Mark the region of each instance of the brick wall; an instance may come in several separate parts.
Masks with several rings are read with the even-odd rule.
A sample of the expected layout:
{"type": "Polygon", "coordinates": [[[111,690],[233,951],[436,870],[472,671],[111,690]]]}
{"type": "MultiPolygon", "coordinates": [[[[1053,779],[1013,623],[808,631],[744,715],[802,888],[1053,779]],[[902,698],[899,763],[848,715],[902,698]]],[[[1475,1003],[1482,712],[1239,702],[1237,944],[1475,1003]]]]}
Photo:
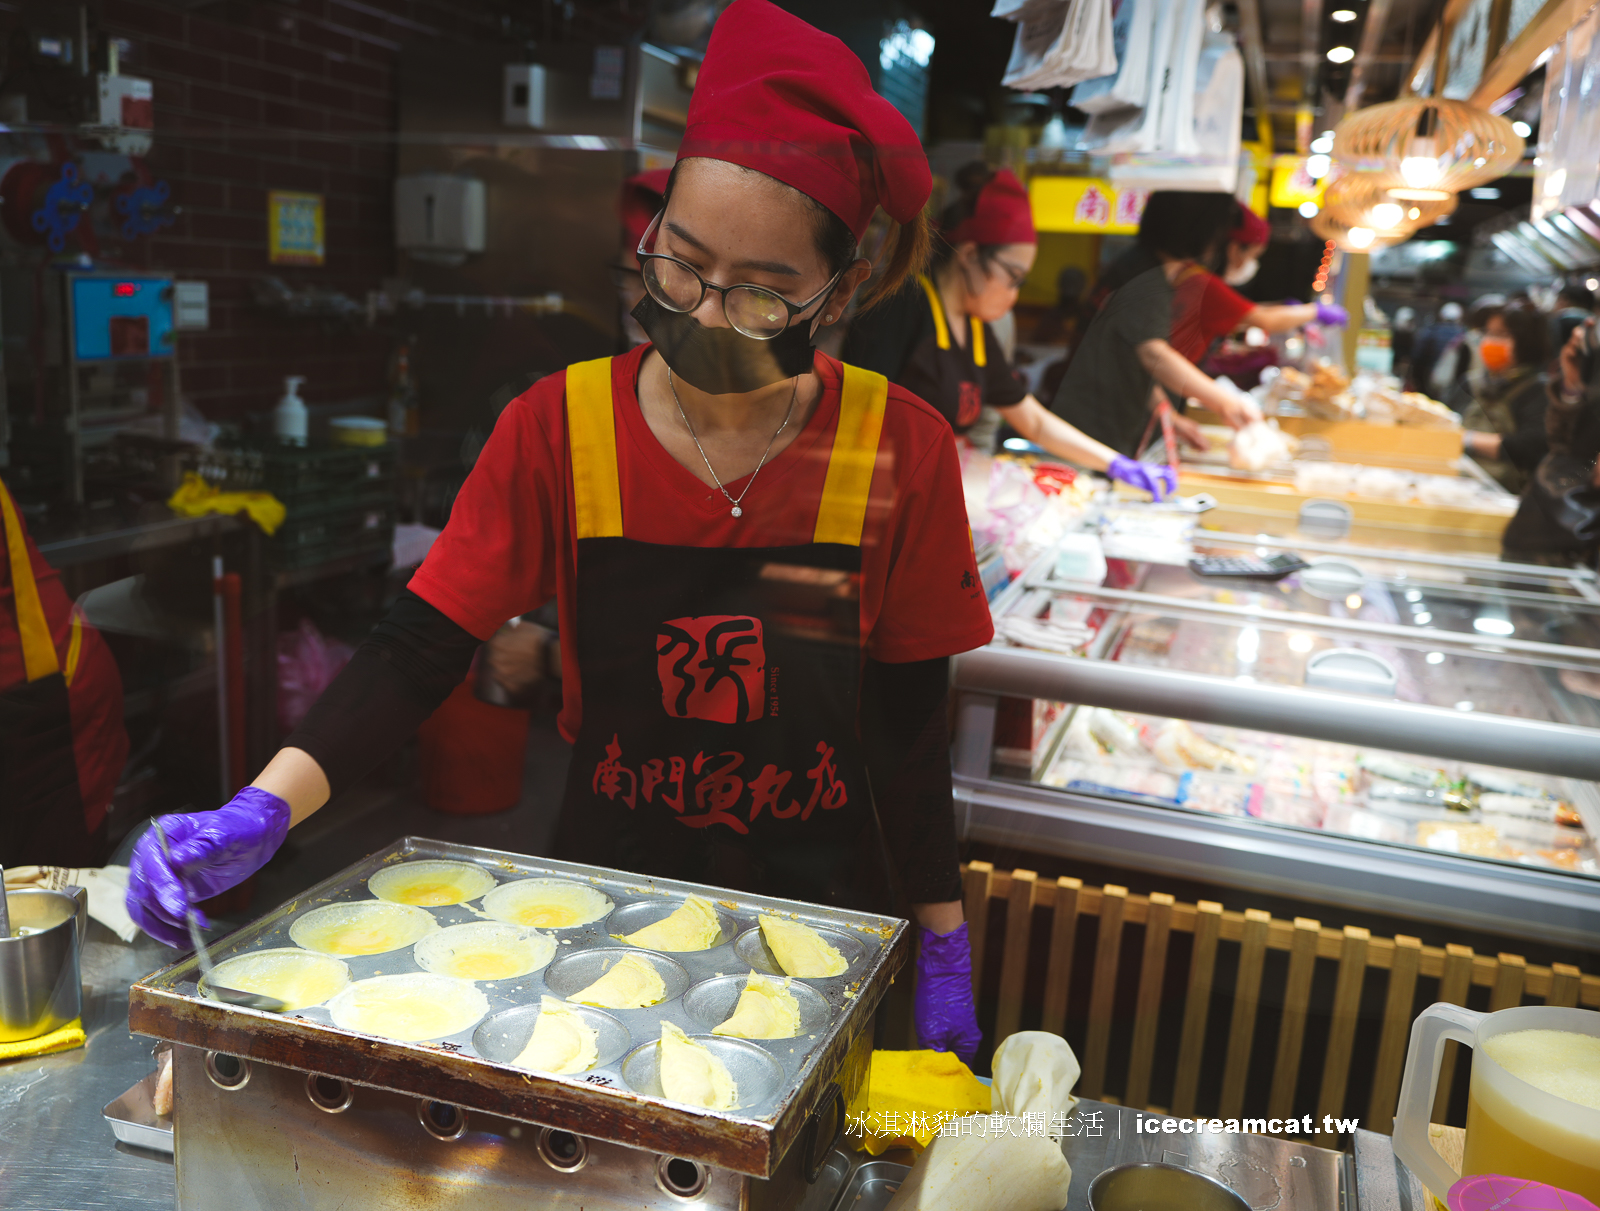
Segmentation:
{"type": "MultiPolygon", "coordinates": [[[[211,283],[211,330],[182,337],[180,354],[185,394],[213,421],[271,408],[288,373],[307,375],[303,396],[313,405],[383,394],[392,337],[385,331],[291,319],[263,311],[251,298],[251,281],[270,272],[295,287],[314,284],[360,300],[394,270],[391,199],[395,160],[396,56],[412,40],[501,41],[539,34],[581,36],[581,29],[531,27],[510,20],[541,12],[539,4],[497,4],[492,0],[308,0],[214,3],[197,12],[151,0],[103,0],[102,29],[130,44],[123,70],[153,79],[157,137],[148,164],[155,177],[169,181],[180,214],[175,225],[140,243],[133,255],[148,265],[211,283]],[[318,269],[269,265],[265,200],[270,189],[302,190],[325,196],[326,264],[318,269]]],[[[543,12],[561,18],[565,10],[545,4],[543,12]]]]}

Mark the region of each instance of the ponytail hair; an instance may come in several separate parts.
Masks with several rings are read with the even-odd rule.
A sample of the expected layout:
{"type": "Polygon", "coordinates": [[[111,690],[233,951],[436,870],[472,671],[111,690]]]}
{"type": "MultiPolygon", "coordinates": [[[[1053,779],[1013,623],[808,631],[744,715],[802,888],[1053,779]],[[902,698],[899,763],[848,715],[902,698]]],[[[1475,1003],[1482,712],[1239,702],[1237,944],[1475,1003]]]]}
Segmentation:
{"type": "Polygon", "coordinates": [[[933,241],[931,225],[925,213],[919,213],[908,223],[896,224],[892,239],[892,247],[887,262],[873,280],[863,290],[859,310],[864,312],[896,294],[908,280],[923,271],[929,259],[933,241]]]}

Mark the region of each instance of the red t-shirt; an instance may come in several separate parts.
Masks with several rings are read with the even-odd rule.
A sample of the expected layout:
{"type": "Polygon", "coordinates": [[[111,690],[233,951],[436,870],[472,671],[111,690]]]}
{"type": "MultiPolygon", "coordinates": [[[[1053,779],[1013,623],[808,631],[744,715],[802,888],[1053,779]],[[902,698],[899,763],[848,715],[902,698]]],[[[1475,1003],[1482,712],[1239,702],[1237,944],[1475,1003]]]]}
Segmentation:
{"type": "Polygon", "coordinates": [[[1215,275],[1197,266],[1190,266],[1180,273],[1174,284],[1173,319],[1169,343],[1188,360],[1197,364],[1202,360],[1213,341],[1235,329],[1256,304],[1240,295],[1215,275]]]}
{"type": "MultiPolygon", "coordinates": [[[[575,643],[576,550],[563,372],[546,377],[508,405],[455,502],[450,521],[410,583],[410,589],[478,638],[487,639],[507,620],[557,599],[564,674],[563,736],[575,740],[581,723],[581,687],[575,643]]],[[[977,574],[955,446],[949,423],[921,400],[891,382],[862,538],[861,633],[865,655],[890,664],[944,657],[986,644],[994,632],[977,574]]],[[[643,417],[637,398],[637,374],[648,345],[623,355],[612,377],[624,537],[646,543],[690,547],[765,547],[810,544],[839,411],[842,364],[820,353],[814,365],[824,384],[824,395],[802,433],[764,467],[737,520],[720,491],[701,482],[663,449],[643,417]]],[[[737,498],[748,480],[742,478],[725,486],[737,498]]]]}

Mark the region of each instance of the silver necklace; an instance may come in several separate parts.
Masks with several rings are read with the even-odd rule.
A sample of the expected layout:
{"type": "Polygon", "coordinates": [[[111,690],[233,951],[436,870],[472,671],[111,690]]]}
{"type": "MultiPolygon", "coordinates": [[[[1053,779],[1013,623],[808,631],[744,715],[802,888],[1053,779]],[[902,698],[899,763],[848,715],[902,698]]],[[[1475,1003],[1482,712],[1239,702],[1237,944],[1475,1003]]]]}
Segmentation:
{"type": "Polygon", "coordinates": [[[739,519],[743,514],[741,502],[748,493],[769,455],[773,446],[790,421],[797,397],[798,387],[798,375],[794,380],[790,403],[783,421],[774,433],[742,493],[736,499],[729,493],[712,466],[679,399],[671,369],[667,368],[669,389],[685,426],[716,486],[730,503],[732,516],[739,519]]]}

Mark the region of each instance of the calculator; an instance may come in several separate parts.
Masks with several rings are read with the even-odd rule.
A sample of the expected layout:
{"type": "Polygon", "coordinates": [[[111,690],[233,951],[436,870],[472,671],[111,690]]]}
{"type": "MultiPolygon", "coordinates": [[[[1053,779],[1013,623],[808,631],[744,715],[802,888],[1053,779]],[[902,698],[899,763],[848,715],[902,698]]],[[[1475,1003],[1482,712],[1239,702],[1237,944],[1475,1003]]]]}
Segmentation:
{"type": "Polygon", "coordinates": [[[1252,555],[1195,557],[1189,561],[1189,568],[1195,575],[1205,578],[1220,578],[1278,580],[1310,566],[1306,561],[1291,553],[1281,553],[1266,557],[1252,555]]]}

